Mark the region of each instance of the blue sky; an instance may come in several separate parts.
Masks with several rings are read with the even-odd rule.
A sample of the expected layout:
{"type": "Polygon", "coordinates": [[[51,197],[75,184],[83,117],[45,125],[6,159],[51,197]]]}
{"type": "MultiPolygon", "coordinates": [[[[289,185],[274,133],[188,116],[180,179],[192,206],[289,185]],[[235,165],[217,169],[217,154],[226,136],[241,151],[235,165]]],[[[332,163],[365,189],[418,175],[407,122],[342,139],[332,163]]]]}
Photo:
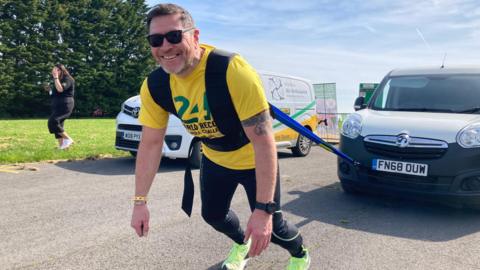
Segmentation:
{"type": "MultiPolygon", "coordinates": [[[[445,66],[480,66],[480,2],[476,0],[423,0],[409,1],[352,0],[348,1],[334,0],[240,0],[190,1],[186,0],[173,2],[186,8],[192,15],[200,32],[200,41],[227,50],[241,54],[256,69],[307,78],[314,83],[337,83],[338,112],[351,112],[360,82],[379,82],[386,73],[395,68],[418,67],[440,67],[446,52],[445,66]]],[[[151,6],[161,2],[146,0],[147,5],[151,6]]]]}

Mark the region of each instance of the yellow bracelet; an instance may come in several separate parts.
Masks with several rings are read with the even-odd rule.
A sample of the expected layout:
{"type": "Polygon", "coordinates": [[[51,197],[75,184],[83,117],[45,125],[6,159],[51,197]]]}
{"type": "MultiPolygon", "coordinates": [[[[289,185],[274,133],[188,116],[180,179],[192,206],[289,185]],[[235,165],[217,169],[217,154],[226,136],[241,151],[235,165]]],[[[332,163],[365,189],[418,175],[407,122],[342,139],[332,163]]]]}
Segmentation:
{"type": "Polygon", "coordinates": [[[146,202],[147,200],[148,199],[144,196],[134,196],[133,201],[142,201],[146,202]]]}

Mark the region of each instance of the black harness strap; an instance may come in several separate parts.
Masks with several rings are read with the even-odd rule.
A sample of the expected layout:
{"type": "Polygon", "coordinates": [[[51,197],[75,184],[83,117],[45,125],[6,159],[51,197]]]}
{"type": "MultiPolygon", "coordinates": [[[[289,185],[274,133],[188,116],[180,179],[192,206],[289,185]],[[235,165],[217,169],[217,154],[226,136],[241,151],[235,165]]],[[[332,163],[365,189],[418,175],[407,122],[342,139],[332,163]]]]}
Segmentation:
{"type": "Polygon", "coordinates": [[[178,115],[173,102],[171,89],[170,86],[170,76],[160,67],[155,70],[149,74],[147,81],[148,88],[153,100],[161,107],[166,111],[175,115],[178,116],[178,115]]]}
{"type": "MultiPolygon", "coordinates": [[[[153,100],[166,111],[173,114],[178,117],[177,111],[174,106],[170,85],[170,76],[160,67],[150,73],[147,80],[148,88],[153,100]]],[[[184,175],[184,189],[182,197],[182,203],[181,207],[184,212],[190,217],[192,212],[194,195],[194,184],[190,166],[189,162],[187,162],[184,175]]],[[[191,148],[189,151],[189,156],[191,153],[191,148]]]]}
{"type": "MultiPolygon", "coordinates": [[[[199,138],[203,143],[213,150],[225,152],[237,150],[250,142],[244,131],[232,101],[230,93],[228,89],[226,74],[230,60],[236,54],[215,49],[208,56],[205,75],[205,81],[207,100],[213,118],[220,132],[226,136],[218,138],[199,138]]],[[[147,81],[148,87],[153,100],[166,111],[178,116],[173,100],[170,85],[170,76],[161,67],[150,73],[147,81]]]]}
{"type": "MultiPolygon", "coordinates": [[[[213,150],[225,152],[237,150],[250,142],[244,131],[232,101],[227,82],[226,76],[229,63],[234,54],[225,51],[221,51],[214,49],[209,55],[207,61],[205,75],[205,82],[207,102],[214,120],[218,129],[224,136],[219,138],[200,138],[203,143],[213,150]]],[[[173,101],[170,83],[170,76],[160,67],[149,74],[147,81],[148,88],[153,100],[166,111],[179,117],[173,101]]],[[[187,162],[184,178],[184,189],[182,201],[182,208],[189,217],[192,211],[194,194],[194,184],[189,163],[187,162]]]]}
{"type": "Polygon", "coordinates": [[[233,104],[227,83],[227,71],[230,60],[236,54],[216,49],[210,53],[207,60],[205,76],[206,94],[209,107],[216,124],[220,132],[226,136],[213,139],[202,139],[203,143],[213,150],[226,152],[237,150],[250,142],[245,134],[237,113],[233,104]]]}

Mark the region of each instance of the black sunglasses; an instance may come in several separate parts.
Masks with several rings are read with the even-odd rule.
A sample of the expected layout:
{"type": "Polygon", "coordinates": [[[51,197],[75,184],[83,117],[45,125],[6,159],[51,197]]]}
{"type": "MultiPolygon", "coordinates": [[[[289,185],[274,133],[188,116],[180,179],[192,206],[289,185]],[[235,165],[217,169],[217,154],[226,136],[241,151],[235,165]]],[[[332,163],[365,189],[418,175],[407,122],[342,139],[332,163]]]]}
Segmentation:
{"type": "Polygon", "coordinates": [[[147,39],[151,47],[160,47],[163,45],[164,37],[169,43],[173,44],[177,44],[181,42],[182,41],[183,33],[190,31],[194,29],[194,27],[193,27],[181,30],[173,30],[164,34],[155,34],[149,35],[148,34],[147,39]]]}

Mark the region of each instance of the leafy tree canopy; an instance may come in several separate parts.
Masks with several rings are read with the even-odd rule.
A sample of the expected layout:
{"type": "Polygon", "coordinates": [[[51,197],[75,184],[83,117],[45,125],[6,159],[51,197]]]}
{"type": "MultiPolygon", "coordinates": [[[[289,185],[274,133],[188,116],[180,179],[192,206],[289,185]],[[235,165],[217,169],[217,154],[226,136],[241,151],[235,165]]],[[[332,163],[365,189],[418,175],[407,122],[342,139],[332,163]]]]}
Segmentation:
{"type": "Polygon", "coordinates": [[[100,108],[108,115],[113,116],[119,111],[121,102],[138,92],[143,79],[155,67],[145,38],[146,34],[145,22],[147,9],[144,0],[0,0],[0,98],[0,118],[43,117],[50,114],[50,99],[42,86],[47,83],[53,86],[50,73],[54,64],[61,63],[66,66],[76,81],[75,116],[90,116],[95,109],[100,108]]]}

